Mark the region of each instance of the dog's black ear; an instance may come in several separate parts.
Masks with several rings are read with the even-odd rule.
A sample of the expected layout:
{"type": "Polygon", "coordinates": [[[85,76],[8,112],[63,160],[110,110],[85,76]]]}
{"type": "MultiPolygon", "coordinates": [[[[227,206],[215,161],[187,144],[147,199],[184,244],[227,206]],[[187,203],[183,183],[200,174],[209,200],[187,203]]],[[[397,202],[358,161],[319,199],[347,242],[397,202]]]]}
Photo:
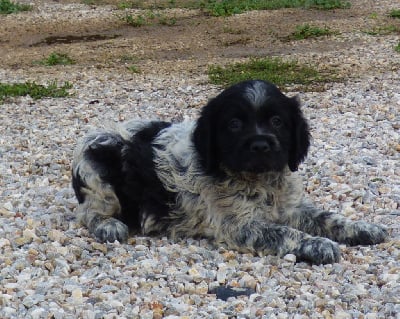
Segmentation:
{"type": "Polygon", "coordinates": [[[289,153],[289,158],[288,165],[291,171],[297,171],[299,164],[304,161],[309,149],[311,137],[308,124],[300,108],[300,100],[296,97],[292,97],[290,101],[292,108],[292,124],[293,122],[292,134],[291,147],[289,153]]]}
{"type": "Polygon", "coordinates": [[[217,109],[218,109],[216,100],[212,99],[202,110],[200,117],[197,121],[195,129],[193,135],[193,141],[195,148],[198,153],[200,159],[200,163],[207,174],[213,174],[217,170],[219,165],[218,158],[216,142],[216,125],[217,109]]]}

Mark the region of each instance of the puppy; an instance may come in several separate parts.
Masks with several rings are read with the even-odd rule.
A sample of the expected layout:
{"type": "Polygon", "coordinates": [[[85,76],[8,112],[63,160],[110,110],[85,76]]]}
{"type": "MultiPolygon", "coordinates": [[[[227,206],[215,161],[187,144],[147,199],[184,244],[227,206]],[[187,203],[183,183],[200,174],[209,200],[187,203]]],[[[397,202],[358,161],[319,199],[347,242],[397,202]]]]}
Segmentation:
{"type": "Polygon", "coordinates": [[[179,124],[157,121],[130,121],[112,130],[101,129],[87,134],[76,148],[73,161],[73,187],[79,203],[77,210],[80,220],[99,241],[126,241],[130,231],[144,235],[163,234],[172,238],[189,237],[204,237],[235,250],[263,255],[270,254],[281,256],[290,253],[296,255],[297,259],[319,264],[339,262],[340,252],[337,242],[352,245],[381,243],[387,237],[387,231],[383,227],[361,221],[351,221],[340,215],[318,209],[303,199],[301,180],[296,172],[299,165],[306,157],[310,142],[309,127],[301,112],[298,99],[285,96],[275,85],[264,81],[256,80],[243,82],[226,89],[204,107],[197,121],[185,121],[179,124]]]}

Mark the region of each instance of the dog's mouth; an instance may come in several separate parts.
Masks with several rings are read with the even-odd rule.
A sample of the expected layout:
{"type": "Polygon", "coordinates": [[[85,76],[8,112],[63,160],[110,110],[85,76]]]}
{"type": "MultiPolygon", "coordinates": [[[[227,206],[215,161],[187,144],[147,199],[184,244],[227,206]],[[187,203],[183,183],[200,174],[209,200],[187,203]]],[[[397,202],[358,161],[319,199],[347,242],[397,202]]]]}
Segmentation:
{"type": "Polygon", "coordinates": [[[266,159],[264,158],[252,158],[242,163],[242,168],[239,170],[252,173],[256,173],[275,172],[279,172],[283,170],[285,168],[286,164],[281,161],[271,160],[271,158],[266,159]]]}
{"type": "Polygon", "coordinates": [[[269,156],[266,154],[262,156],[258,155],[259,156],[247,156],[243,154],[236,156],[231,157],[236,159],[235,160],[225,162],[224,166],[233,172],[245,172],[257,174],[265,173],[270,172],[280,172],[284,170],[287,165],[287,160],[283,157],[276,154],[269,154],[269,156]]]}
{"type": "Polygon", "coordinates": [[[233,172],[246,172],[260,174],[258,173],[277,172],[281,172],[287,166],[288,160],[287,156],[280,143],[274,135],[257,135],[249,137],[238,143],[233,147],[221,150],[221,164],[233,172]]]}

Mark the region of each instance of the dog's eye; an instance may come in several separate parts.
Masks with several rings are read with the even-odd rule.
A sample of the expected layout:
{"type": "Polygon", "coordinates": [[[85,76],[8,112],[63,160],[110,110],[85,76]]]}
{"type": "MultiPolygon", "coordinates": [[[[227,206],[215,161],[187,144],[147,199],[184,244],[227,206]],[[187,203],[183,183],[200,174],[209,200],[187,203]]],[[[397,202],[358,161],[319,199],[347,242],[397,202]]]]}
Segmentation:
{"type": "Polygon", "coordinates": [[[235,119],[230,120],[228,124],[228,126],[229,130],[233,132],[237,132],[241,130],[243,126],[243,122],[241,120],[234,118],[235,119]]]}
{"type": "Polygon", "coordinates": [[[278,116],[274,116],[270,119],[272,126],[274,126],[276,128],[280,128],[282,125],[283,124],[281,118],[278,116]]]}

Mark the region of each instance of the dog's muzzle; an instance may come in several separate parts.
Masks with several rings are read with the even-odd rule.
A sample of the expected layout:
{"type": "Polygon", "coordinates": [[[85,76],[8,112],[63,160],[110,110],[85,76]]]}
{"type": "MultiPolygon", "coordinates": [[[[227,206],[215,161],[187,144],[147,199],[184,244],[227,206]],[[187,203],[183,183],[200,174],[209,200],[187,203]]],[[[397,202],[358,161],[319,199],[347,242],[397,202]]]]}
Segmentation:
{"type": "Polygon", "coordinates": [[[272,152],[276,152],[280,150],[280,147],[279,142],[275,136],[273,135],[257,135],[257,136],[250,138],[247,144],[248,145],[248,149],[251,153],[260,154],[260,155],[265,153],[272,152]]]}

